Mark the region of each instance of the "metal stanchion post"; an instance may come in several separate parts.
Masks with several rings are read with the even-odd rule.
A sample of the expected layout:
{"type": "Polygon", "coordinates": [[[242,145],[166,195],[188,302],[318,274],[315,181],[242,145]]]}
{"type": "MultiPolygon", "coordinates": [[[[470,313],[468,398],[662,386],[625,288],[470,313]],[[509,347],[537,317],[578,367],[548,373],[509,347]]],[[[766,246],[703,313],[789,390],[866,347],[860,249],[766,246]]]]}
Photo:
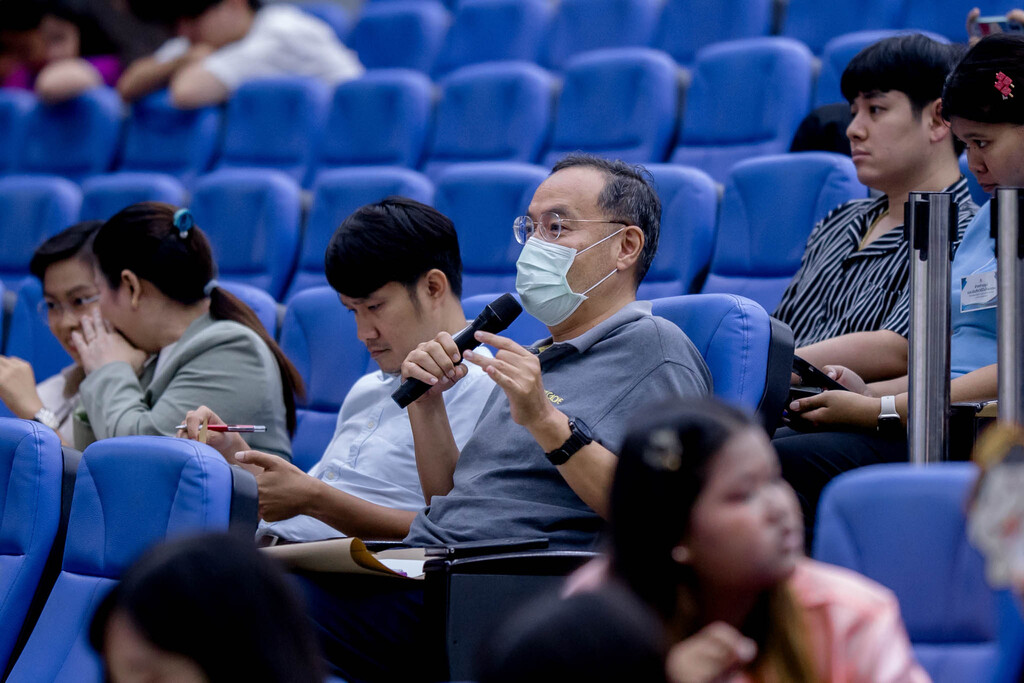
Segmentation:
{"type": "Polygon", "coordinates": [[[998,188],[992,200],[991,209],[991,225],[992,235],[996,240],[997,271],[998,377],[999,420],[1024,424],[1024,369],[1020,357],[1021,344],[1024,340],[1024,263],[1024,242],[1021,207],[1024,203],[1024,188],[998,188]]]}
{"type": "Polygon", "coordinates": [[[956,231],[957,206],[949,193],[911,192],[906,205],[904,226],[910,245],[910,290],[912,303],[910,326],[908,443],[910,460],[917,465],[948,459],[950,355],[950,280],[952,246],[956,231]]]}

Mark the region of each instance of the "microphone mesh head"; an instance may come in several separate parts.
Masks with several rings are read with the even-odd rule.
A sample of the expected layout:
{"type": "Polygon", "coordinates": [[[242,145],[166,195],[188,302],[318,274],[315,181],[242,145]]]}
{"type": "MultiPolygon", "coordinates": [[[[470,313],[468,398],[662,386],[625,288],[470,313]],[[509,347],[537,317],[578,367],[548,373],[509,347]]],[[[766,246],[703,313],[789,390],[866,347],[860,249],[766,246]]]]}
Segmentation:
{"type": "Polygon", "coordinates": [[[500,329],[504,330],[513,321],[519,316],[522,311],[522,307],[516,300],[511,293],[506,293],[488,305],[495,317],[501,322],[502,326],[500,329]]]}

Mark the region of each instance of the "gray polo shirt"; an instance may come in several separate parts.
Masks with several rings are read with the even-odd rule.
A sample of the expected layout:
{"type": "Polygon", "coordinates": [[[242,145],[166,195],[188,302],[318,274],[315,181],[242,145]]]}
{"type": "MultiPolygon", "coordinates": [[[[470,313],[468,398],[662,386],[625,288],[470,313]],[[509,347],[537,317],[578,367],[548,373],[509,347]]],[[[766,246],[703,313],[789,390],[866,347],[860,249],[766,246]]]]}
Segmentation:
{"type": "MultiPolygon", "coordinates": [[[[513,421],[506,394],[497,387],[490,395],[473,435],[462,449],[454,474],[454,487],[446,496],[435,496],[430,507],[416,516],[405,542],[415,546],[510,537],[549,537],[552,549],[590,549],[604,521],[576,495],[527,430],[513,421]]],[[[549,345],[550,339],[537,344],[544,384],[550,400],[565,414],[582,419],[606,448],[616,452],[623,441],[627,418],[641,406],[666,397],[710,394],[712,379],[703,358],[683,332],[671,322],[651,315],[650,302],[632,302],[598,325],[574,339],[549,345]]]]}

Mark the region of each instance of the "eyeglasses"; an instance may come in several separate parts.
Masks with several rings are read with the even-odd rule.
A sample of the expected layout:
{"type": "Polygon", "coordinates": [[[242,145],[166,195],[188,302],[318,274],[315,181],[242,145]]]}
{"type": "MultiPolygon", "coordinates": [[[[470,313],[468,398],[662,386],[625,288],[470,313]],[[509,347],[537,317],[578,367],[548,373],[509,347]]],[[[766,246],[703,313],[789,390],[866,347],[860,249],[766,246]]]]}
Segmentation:
{"type": "Polygon", "coordinates": [[[81,318],[87,311],[91,305],[99,301],[100,297],[99,293],[88,296],[81,296],[73,297],[69,302],[65,303],[52,300],[43,300],[38,303],[37,308],[39,314],[43,320],[47,324],[52,317],[62,318],[66,313],[70,313],[77,318],[81,318]]]}
{"type": "Polygon", "coordinates": [[[535,221],[528,216],[518,216],[513,223],[513,231],[516,241],[520,244],[525,245],[528,239],[536,233],[543,241],[552,242],[557,240],[561,233],[563,222],[586,222],[630,225],[623,221],[619,221],[599,219],[569,219],[560,217],[556,212],[545,212],[539,216],[539,221],[535,221]]]}

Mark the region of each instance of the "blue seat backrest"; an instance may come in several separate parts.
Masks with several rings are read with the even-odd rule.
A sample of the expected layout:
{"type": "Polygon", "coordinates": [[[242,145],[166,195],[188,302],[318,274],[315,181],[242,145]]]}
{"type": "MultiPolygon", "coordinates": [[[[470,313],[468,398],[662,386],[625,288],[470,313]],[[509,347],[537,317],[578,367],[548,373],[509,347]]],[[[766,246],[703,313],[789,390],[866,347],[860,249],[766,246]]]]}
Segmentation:
{"type": "Polygon", "coordinates": [[[814,225],[833,209],[848,200],[866,197],[866,189],[859,183],[851,159],[842,155],[820,152],[807,152],[754,159],[738,164],[730,173],[720,209],[716,242],[710,270],[702,291],[741,294],[757,301],[768,311],[774,310],[790,280],[799,267],[809,235],[814,225]]]}
{"type": "Polygon", "coordinates": [[[340,303],[337,292],[329,287],[316,287],[299,292],[289,302],[282,325],[280,340],[281,347],[300,373],[305,383],[306,396],[298,401],[298,424],[293,440],[293,462],[299,467],[307,470],[319,460],[333,433],[339,409],[351,386],[363,375],[377,367],[370,359],[369,353],[357,337],[354,317],[340,303]]]}
{"type": "Polygon", "coordinates": [[[227,530],[230,520],[233,472],[221,455],[203,443],[165,437],[135,436],[101,440],[86,449],[79,464],[70,513],[67,537],[61,571],[32,633],[8,680],[12,681],[73,681],[102,680],[99,659],[88,644],[88,626],[95,607],[126,569],[141,553],[164,538],[207,530],[227,530]]]}
{"type": "Polygon", "coordinates": [[[39,313],[39,306],[43,299],[41,283],[34,276],[26,276],[17,288],[17,296],[11,316],[9,334],[7,341],[6,354],[28,361],[32,366],[37,383],[71,365],[73,361],[50,330],[46,322],[39,313]]]}
{"type": "Polygon", "coordinates": [[[433,186],[425,176],[410,169],[395,167],[364,167],[326,170],[319,173],[313,187],[313,199],[303,238],[298,267],[289,288],[287,298],[291,298],[298,292],[311,287],[327,285],[324,265],[326,249],[332,236],[344,219],[361,206],[379,201],[390,195],[400,195],[429,205],[433,197],[433,186]]]}
{"type": "MultiPolygon", "coordinates": [[[[545,325],[524,310],[509,326],[501,335],[525,346],[550,338],[551,334],[545,325]]],[[[485,307],[506,292],[495,292],[479,294],[467,297],[462,300],[463,309],[468,321],[472,320],[483,311],[485,307]]],[[[514,290],[510,291],[518,301],[519,297],[514,290]]]]}
{"type": "Polygon", "coordinates": [[[117,93],[109,88],[99,87],[87,91],[72,99],[58,104],[36,103],[29,115],[15,165],[18,173],[36,173],[60,175],[76,181],[93,174],[102,173],[110,169],[119,143],[123,118],[123,105],[117,93]]]}
{"type": "Polygon", "coordinates": [[[553,110],[554,82],[547,72],[534,64],[525,62],[500,62],[471,65],[458,69],[439,82],[440,98],[436,110],[433,130],[423,171],[435,179],[443,169],[454,163],[484,161],[512,161],[532,163],[537,160],[547,140],[553,110]]]}
{"type": "Polygon", "coordinates": [[[167,90],[161,90],[133,103],[128,117],[119,170],[160,172],[175,176],[189,187],[196,176],[209,169],[220,148],[223,116],[220,106],[185,110],[172,106],[167,90]]]}
{"type": "Polygon", "coordinates": [[[218,284],[252,309],[268,334],[272,338],[276,338],[278,311],[278,303],[267,291],[254,286],[228,280],[218,280],[218,284]]]}
{"type": "Polygon", "coordinates": [[[348,38],[352,27],[352,20],[348,12],[340,3],[327,1],[303,1],[295,4],[302,10],[328,24],[332,29],[339,40],[343,42],[348,38]]]}
{"type": "Polygon", "coordinates": [[[367,69],[394,68],[408,68],[430,74],[438,54],[442,48],[451,18],[447,10],[438,2],[405,0],[392,2],[366,4],[359,20],[350,37],[350,45],[358,54],[360,60],[367,69]]]}
{"type": "Polygon", "coordinates": [[[632,163],[664,161],[677,122],[678,106],[679,70],[674,61],[664,53],[646,48],[619,48],[593,51],[572,58],[566,65],[564,84],[558,102],[552,141],[544,163],[549,166],[570,152],[579,150],[632,163]]]}
{"type": "MultiPolygon", "coordinates": [[[[942,35],[951,42],[962,43],[966,41],[965,17],[969,8],[963,3],[956,0],[903,0],[899,25],[908,29],[929,31],[942,35]]],[[[980,9],[980,16],[1005,16],[1008,11],[1019,6],[1010,0],[983,0],[969,4],[980,9]]]]}
{"type": "Polygon", "coordinates": [[[197,181],[191,204],[197,224],[208,235],[221,277],[261,287],[280,301],[288,282],[297,257],[301,211],[300,190],[296,182],[281,172],[249,169],[222,169],[208,174],[197,181]]]}
{"type": "Polygon", "coordinates": [[[545,66],[558,70],[566,68],[569,60],[574,56],[587,51],[606,48],[646,46],[650,44],[661,10],[661,3],[656,0],[564,0],[558,5],[549,36],[546,42],[547,53],[544,57],[545,66]]]}
{"type": "Polygon", "coordinates": [[[257,168],[278,170],[300,183],[305,178],[315,150],[323,134],[329,103],[328,87],[317,79],[303,77],[277,77],[250,81],[241,85],[228,101],[225,119],[225,135],[218,168],[257,168]]]}
{"type": "MultiPolygon", "coordinates": [[[[967,541],[964,512],[978,470],[971,463],[943,463],[920,467],[904,464],[873,465],[848,472],[834,479],[824,490],[817,515],[814,558],[853,569],[893,590],[898,598],[904,622],[918,658],[936,683],[967,681],[995,681],[996,667],[1019,668],[1024,656],[1024,626],[1020,614],[1000,608],[1000,603],[1012,599],[1003,591],[995,591],[986,585],[983,558],[967,541]]],[[[1015,676],[1001,680],[1011,683],[1015,676]]]]}
{"type": "Polygon", "coordinates": [[[456,5],[453,21],[434,69],[435,74],[443,74],[465,65],[483,62],[511,60],[538,61],[553,14],[552,5],[544,0],[463,0],[456,5]]]}
{"type": "Polygon", "coordinates": [[[82,200],[81,190],[73,183],[60,177],[26,176],[0,176],[0,278],[9,289],[14,289],[20,280],[28,274],[28,264],[35,249],[43,240],[75,222],[78,218],[82,200]]]}
{"type": "MultiPolygon", "coordinates": [[[[900,27],[902,3],[889,0],[839,0],[827,4],[812,0],[790,0],[785,15],[782,35],[802,41],[816,54],[820,54],[828,40],[843,33],[873,29],[892,29],[900,27]]],[[[966,17],[966,9],[961,12],[966,17]]]]}
{"type": "Polygon", "coordinates": [[[812,55],[805,46],[794,40],[776,37],[764,37],[714,44],[697,52],[692,82],[688,90],[676,147],[671,156],[671,162],[695,166],[709,173],[716,181],[723,182],[730,168],[739,161],[756,156],[780,153],[788,150],[793,135],[809,108],[812,77],[812,55]]]}
{"type": "Polygon", "coordinates": [[[0,671],[5,669],[40,579],[48,555],[57,534],[60,517],[63,462],[59,437],[52,430],[33,421],[2,418],[0,422],[0,671]]]}
{"type": "Polygon", "coordinates": [[[415,168],[423,156],[428,128],[431,119],[433,85],[424,74],[410,70],[389,69],[368,72],[363,77],[338,85],[334,93],[324,136],[318,151],[315,169],[355,166],[393,165],[415,168]]]}
{"type": "Polygon", "coordinates": [[[452,219],[459,237],[463,266],[463,298],[479,293],[514,291],[516,263],[521,247],[513,238],[512,225],[515,217],[525,214],[535,190],[548,174],[548,170],[539,166],[515,163],[481,162],[473,164],[454,165],[441,174],[436,183],[434,205],[439,211],[452,219]]]}
{"type": "Polygon", "coordinates": [[[162,202],[178,206],[184,205],[187,190],[175,177],[161,173],[124,171],[115,173],[92,176],[82,182],[83,199],[79,220],[107,220],[122,209],[137,202],[150,201],[162,202]]]}
{"type": "MultiPolygon", "coordinates": [[[[763,402],[773,384],[769,366],[773,332],[770,318],[763,308],[755,302],[744,297],[725,294],[695,294],[653,300],[653,313],[672,321],[685,332],[705,360],[712,375],[714,395],[731,404],[749,411],[761,410],[763,402]]],[[[791,357],[786,365],[784,389],[788,389],[788,372],[791,367],[791,357]]],[[[792,341],[790,336],[789,344],[791,355],[792,341]]]]}
{"type": "Polygon", "coordinates": [[[35,98],[31,93],[13,88],[2,88],[0,92],[0,173],[7,173],[13,168],[18,148],[22,142],[29,115],[35,104],[35,98]]]}
{"type": "MultiPolygon", "coordinates": [[[[839,86],[842,74],[853,57],[866,47],[881,40],[894,36],[918,31],[898,30],[867,30],[840,35],[828,41],[824,47],[821,57],[821,68],[816,85],[813,108],[832,103],[846,103],[839,86]]],[[[942,43],[950,42],[945,37],[934,33],[925,33],[932,39],[942,43]]],[[[963,22],[961,17],[961,30],[963,30],[963,22]]]]}
{"type": "Polygon", "coordinates": [[[691,64],[700,48],[712,43],[766,35],[770,32],[772,20],[772,0],[718,0],[714,2],[704,2],[700,0],[668,0],[660,18],[652,46],[668,53],[678,62],[685,65],[691,64]]]}
{"type": "Polygon", "coordinates": [[[698,292],[710,265],[715,234],[718,206],[718,188],[710,176],[696,168],[669,164],[651,164],[646,167],[653,176],[662,207],[659,241],[653,263],[638,290],[638,298],[647,299],[698,292]]]}

